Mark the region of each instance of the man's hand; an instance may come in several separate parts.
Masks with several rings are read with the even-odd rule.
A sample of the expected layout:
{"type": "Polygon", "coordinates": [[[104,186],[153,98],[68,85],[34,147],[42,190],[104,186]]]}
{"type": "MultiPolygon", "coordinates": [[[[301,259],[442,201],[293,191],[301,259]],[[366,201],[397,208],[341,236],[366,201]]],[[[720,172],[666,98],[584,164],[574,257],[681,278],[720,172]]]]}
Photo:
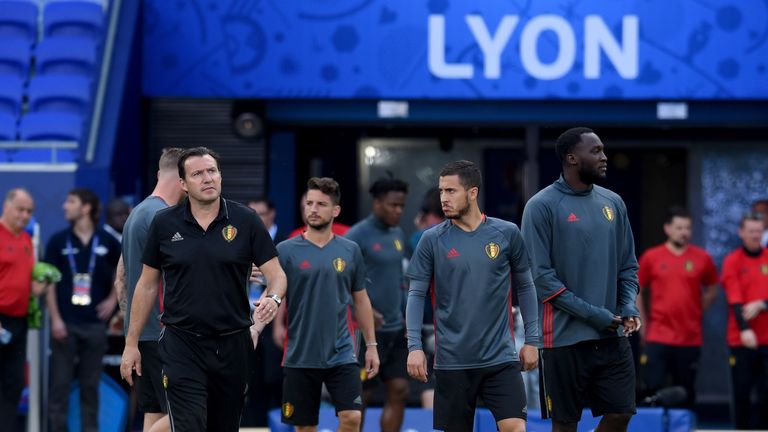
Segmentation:
{"type": "Polygon", "coordinates": [[[519,353],[519,356],[522,367],[522,371],[529,371],[535,369],[538,365],[538,349],[532,345],[524,344],[519,353]]]}
{"type": "Polygon", "coordinates": [[[268,297],[264,297],[254,302],[255,307],[256,305],[255,314],[257,320],[265,325],[269,323],[273,320],[277,313],[278,309],[278,305],[273,299],[268,297]]]}
{"type": "Polygon", "coordinates": [[[52,332],[51,334],[54,339],[55,340],[60,342],[66,340],[68,335],[65,323],[60,318],[58,319],[52,320],[52,326],[51,330],[52,332]]]}
{"type": "Polygon", "coordinates": [[[618,316],[614,316],[612,319],[611,323],[604,329],[607,331],[615,332],[622,323],[622,319],[618,316]]]}
{"type": "Polygon", "coordinates": [[[749,329],[740,331],[740,338],[743,346],[750,349],[757,349],[758,343],[756,335],[752,329],[749,329]]]}
{"type": "Polygon", "coordinates": [[[625,336],[628,336],[640,330],[642,323],[640,317],[627,317],[623,319],[624,333],[625,336]]]}
{"type": "Polygon", "coordinates": [[[110,295],[96,306],[97,315],[101,321],[107,321],[112,316],[117,305],[116,297],[110,295]]]}
{"type": "Polygon", "coordinates": [[[130,346],[126,345],[122,357],[120,368],[121,377],[126,380],[129,385],[133,386],[133,378],[132,374],[134,370],[138,376],[142,376],[141,367],[141,355],[137,346],[130,346]]]}
{"type": "Polygon", "coordinates": [[[427,363],[425,353],[421,350],[414,350],[409,353],[407,361],[407,373],[413,378],[421,382],[427,382],[427,363]]]}
{"type": "Polygon", "coordinates": [[[250,327],[250,333],[254,350],[257,348],[258,342],[260,335],[260,331],[256,328],[256,324],[255,324],[250,327]]]}
{"type": "Polygon", "coordinates": [[[375,346],[367,346],[365,356],[365,367],[367,379],[373,378],[377,375],[379,371],[380,361],[378,354],[377,347],[375,346]]]}
{"type": "Polygon", "coordinates": [[[374,321],[374,328],[377,329],[381,328],[385,323],[385,320],[383,314],[374,309],[372,309],[374,321]]]}
{"type": "Polygon", "coordinates": [[[753,319],[762,312],[766,309],[766,302],[762,300],[756,300],[748,303],[743,306],[742,311],[742,315],[745,321],[749,321],[753,319]]]}

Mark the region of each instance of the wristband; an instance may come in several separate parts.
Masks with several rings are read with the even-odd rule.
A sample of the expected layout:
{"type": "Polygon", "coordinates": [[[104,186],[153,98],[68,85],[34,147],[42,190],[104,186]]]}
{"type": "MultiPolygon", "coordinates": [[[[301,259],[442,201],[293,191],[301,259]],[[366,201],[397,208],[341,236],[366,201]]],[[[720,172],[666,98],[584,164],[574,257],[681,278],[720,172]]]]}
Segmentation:
{"type": "Polygon", "coordinates": [[[366,347],[378,346],[378,343],[376,342],[369,342],[371,343],[366,343],[366,347]]]}

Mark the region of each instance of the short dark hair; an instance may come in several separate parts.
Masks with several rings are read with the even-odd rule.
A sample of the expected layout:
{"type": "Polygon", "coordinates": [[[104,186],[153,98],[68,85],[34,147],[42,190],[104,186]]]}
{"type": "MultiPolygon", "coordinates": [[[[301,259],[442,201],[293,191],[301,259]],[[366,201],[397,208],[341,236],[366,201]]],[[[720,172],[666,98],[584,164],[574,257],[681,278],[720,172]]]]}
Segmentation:
{"type": "Polygon", "coordinates": [[[90,217],[94,224],[98,222],[101,209],[100,206],[100,201],[96,193],[89,189],[85,188],[74,188],[68,192],[68,194],[76,197],[80,200],[83,205],[89,204],[91,207],[90,217]]]}
{"type": "Polygon", "coordinates": [[[681,206],[677,205],[673,205],[667,209],[664,221],[665,224],[670,224],[675,217],[686,218],[690,219],[690,214],[687,209],[681,206]]]}
{"type": "Polygon", "coordinates": [[[753,210],[756,206],[760,205],[764,205],[768,206],[768,198],[764,198],[756,200],[752,203],[752,205],[753,210]]]}
{"type": "Polygon", "coordinates": [[[373,183],[369,189],[369,192],[375,200],[381,198],[390,192],[401,192],[407,194],[409,185],[406,182],[396,178],[388,177],[390,178],[380,178],[373,183]]]}
{"type": "Polygon", "coordinates": [[[473,162],[466,160],[460,160],[446,164],[442,169],[439,175],[441,177],[454,175],[458,175],[460,183],[467,189],[474,187],[481,188],[482,184],[482,178],[480,170],[473,162]]]}
{"type": "Polygon", "coordinates": [[[307,183],[307,190],[318,190],[330,197],[334,205],[339,205],[341,196],[339,183],[329,177],[311,177],[307,183]]]}
{"type": "Polygon", "coordinates": [[[269,198],[265,196],[257,196],[256,198],[252,199],[249,203],[249,204],[253,204],[264,203],[270,211],[275,209],[274,202],[269,198]]]}
{"type": "Polygon", "coordinates": [[[739,228],[744,228],[744,224],[749,221],[754,221],[758,222],[763,223],[763,220],[762,215],[756,213],[750,212],[745,214],[741,217],[739,224],[739,228]]]}
{"type": "Polygon", "coordinates": [[[439,188],[431,188],[424,196],[420,210],[424,214],[432,214],[440,217],[444,217],[444,212],[443,214],[440,198],[439,188]]]}
{"type": "Polygon", "coordinates": [[[593,133],[595,132],[591,129],[586,127],[577,127],[566,130],[559,136],[556,142],[556,153],[561,163],[565,163],[565,158],[568,153],[572,151],[575,146],[582,141],[582,134],[593,133]]]}
{"type": "Polygon", "coordinates": [[[205,147],[201,146],[187,149],[183,151],[179,157],[177,166],[178,166],[179,177],[184,180],[185,176],[185,169],[184,165],[186,160],[191,157],[201,157],[207,155],[209,155],[215,160],[217,167],[220,171],[220,160],[219,155],[215,152],[205,147]]]}
{"type": "Polygon", "coordinates": [[[180,158],[184,151],[182,148],[176,147],[167,147],[162,149],[160,158],[158,164],[159,170],[166,171],[171,170],[178,167],[178,162],[180,158]]]}

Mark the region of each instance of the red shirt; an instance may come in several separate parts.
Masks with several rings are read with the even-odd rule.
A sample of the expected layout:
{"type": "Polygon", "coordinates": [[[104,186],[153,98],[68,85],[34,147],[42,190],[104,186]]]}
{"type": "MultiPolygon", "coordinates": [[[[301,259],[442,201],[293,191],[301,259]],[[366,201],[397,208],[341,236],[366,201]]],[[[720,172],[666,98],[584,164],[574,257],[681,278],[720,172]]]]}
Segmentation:
{"type": "MultiPolygon", "coordinates": [[[[725,291],[729,306],[729,312],[727,340],[730,347],[741,347],[740,330],[734,317],[734,312],[731,305],[738,304],[745,304],[755,300],[768,300],[768,249],[763,249],[759,256],[753,257],[747,254],[742,247],[727,255],[723,263],[722,276],[722,284],[725,291]]],[[[768,345],[768,312],[764,311],[747,323],[755,332],[759,345],[768,345]]]]}
{"type": "MultiPolygon", "coordinates": [[[[332,222],[332,232],[337,235],[344,236],[350,228],[350,226],[336,222],[332,222]]],[[[288,238],[292,238],[302,234],[306,231],[306,226],[301,227],[297,228],[288,235],[288,238]]]]}
{"type": "Polygon", "coordinates": [[[26,316],[28,308],[31,285],[31,279],[34,262],[33,248],[31,238],[28,233],[23,232],[18,235],[13,234],[6,226],[0,223],[0,314],[16,317],[26,316]]]}
{"type": "Polygon", "coordinates": [[[704,249],[689,245],[681,255],[674,254],[663,244],[646,251],[640,259],[638,276],[641,287],[650,291],[646,341],[656,343],[680,346],[700,346],[702,342],[702,300],[701,293],[702,287],[714,285],[718,282],[717,271],[712,259],[704,249]]]}

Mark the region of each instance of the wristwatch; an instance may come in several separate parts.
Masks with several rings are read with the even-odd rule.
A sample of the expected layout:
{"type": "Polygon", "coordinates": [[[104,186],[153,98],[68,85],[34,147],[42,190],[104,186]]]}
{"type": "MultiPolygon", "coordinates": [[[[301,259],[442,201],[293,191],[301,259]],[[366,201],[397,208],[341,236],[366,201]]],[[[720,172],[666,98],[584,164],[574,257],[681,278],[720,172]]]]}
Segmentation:
{"type": "Polygon", "coordinates": [[[280,306],[282,301],[281,297],[276,294],[272,294],[267,297],[271,299],[278,305],[276,306],[280,306]]]}

